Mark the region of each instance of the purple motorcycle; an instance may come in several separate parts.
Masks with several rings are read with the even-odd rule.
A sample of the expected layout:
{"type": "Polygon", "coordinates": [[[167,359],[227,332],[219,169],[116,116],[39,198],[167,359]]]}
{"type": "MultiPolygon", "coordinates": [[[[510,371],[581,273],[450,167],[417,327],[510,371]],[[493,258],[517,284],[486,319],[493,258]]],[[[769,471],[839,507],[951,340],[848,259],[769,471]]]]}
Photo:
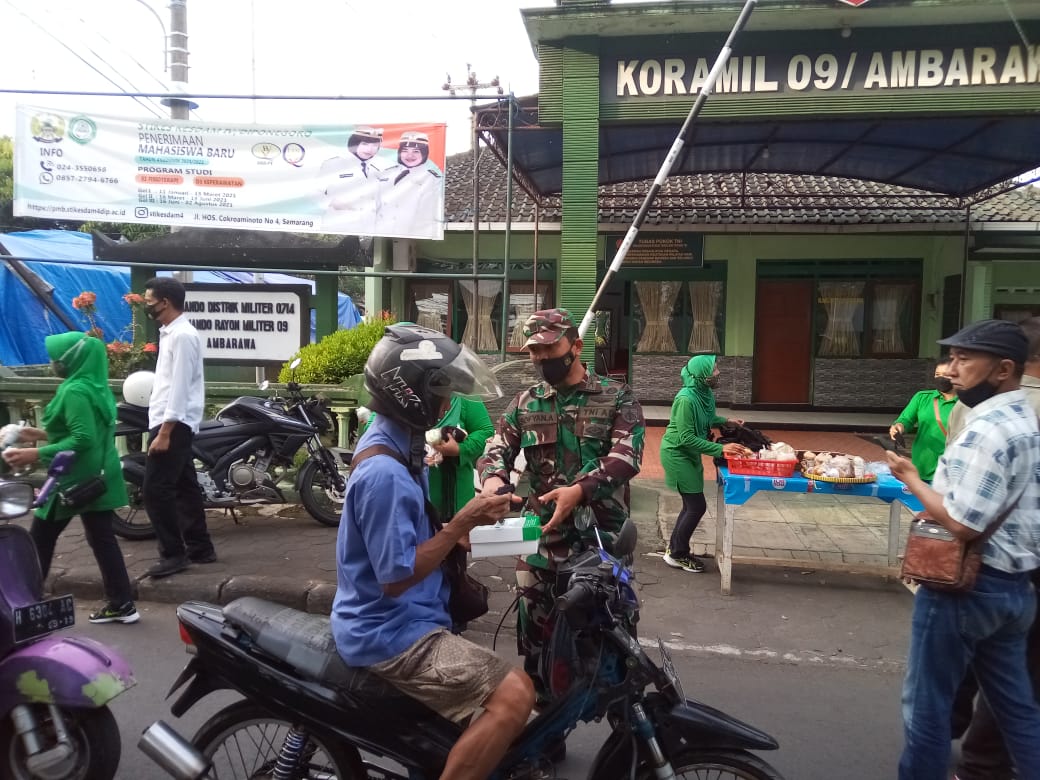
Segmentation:
{"type": "Polygon", "coordinates": [[[71,594],[43,600],[43,579],[34,544],[25,528],[6,523],[44,502],[59,478],[73,464],[74,452],[61,452],[54,457],[47,479],[35,501],[33,488],[29,483],[0,481],[0,777],[18,780],[111,780],[117,771],[121,750],[120,731],[107,703],[136,683],[130,665],[120,655],[104,645],[82,636],[52,636],[53,631],[73,626],[76,618],[71,594]]]}

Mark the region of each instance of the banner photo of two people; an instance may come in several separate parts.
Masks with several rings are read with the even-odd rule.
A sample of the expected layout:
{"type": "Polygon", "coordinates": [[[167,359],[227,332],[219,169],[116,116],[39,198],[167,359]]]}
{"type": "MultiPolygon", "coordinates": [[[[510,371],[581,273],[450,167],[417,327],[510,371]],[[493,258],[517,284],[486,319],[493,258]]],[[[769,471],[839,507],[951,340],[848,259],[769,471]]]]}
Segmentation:
{"type": "Polygon", "coordinates": [[[446,125],[436,123],[274,126],[129,119],[22,105],[17,108],[14,172],[14,215],[40,218],[427,239],[444,238],[444,185],[446,125]]]}

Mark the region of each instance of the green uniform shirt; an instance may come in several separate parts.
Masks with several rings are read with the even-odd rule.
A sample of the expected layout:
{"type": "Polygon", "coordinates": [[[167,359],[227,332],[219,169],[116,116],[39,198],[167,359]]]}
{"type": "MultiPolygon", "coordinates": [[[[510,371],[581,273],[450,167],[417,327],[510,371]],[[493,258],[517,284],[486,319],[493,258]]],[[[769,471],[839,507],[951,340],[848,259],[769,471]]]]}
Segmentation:
{"type": "Polygon", "coordinates": [[[906,433],[916,433],[911,452],[911,459],[922,479],[929,481],[933,478],[938,461],[946,446],[946,435],[950,413],[957,402],[956,397],[946,400],[938,390],[926,390],[916,393],[893,424],[902,424],[906,433]],[[935,400],[938,399],[939,418],[936,417],[935,400]]]}

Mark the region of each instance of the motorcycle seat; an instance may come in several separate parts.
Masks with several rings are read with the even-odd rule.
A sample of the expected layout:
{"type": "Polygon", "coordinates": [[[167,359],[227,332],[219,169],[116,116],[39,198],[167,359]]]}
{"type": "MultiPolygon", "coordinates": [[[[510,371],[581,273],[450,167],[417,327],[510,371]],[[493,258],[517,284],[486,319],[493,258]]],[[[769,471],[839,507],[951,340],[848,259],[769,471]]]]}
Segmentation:
{"type": "Polygon", "coordinates": [[[348,666],[339,654],[332,636],[329,617],[314,615],[255,597],[242,597],[231,602],[223,608],[224,618],[247,634],[262,651],[294,667],[303,677],[356,696],[385,701],[390,700],[407,711],[417,707],[432,715],[422,704],[364,668],[348,666]]]}
{"type": "Polygon", "coordinates": [[[222,428],[227,424],[221,420],[217,420],[204,420],[200,422],[199,431],[211,429],[222,428]]]}

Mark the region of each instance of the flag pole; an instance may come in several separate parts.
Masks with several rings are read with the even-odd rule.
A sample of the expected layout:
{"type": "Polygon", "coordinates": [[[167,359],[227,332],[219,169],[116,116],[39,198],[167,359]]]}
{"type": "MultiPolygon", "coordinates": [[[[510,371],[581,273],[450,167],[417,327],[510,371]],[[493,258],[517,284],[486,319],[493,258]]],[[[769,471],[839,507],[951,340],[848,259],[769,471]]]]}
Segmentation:
{"type": "Polygon", "coordinates": [[[747,0],[736,22],[698,94],[690,111],[667,155],[631,226],[628,230],[596,293],[579,326],[579,337],[584,338],[590,326],[597,306],[606,288],[623,263],[653,202],[682,151],[694,122],[709,95],[712,91],[732,51],[734,41],[746,24],[758,0],[747,0]]]}

